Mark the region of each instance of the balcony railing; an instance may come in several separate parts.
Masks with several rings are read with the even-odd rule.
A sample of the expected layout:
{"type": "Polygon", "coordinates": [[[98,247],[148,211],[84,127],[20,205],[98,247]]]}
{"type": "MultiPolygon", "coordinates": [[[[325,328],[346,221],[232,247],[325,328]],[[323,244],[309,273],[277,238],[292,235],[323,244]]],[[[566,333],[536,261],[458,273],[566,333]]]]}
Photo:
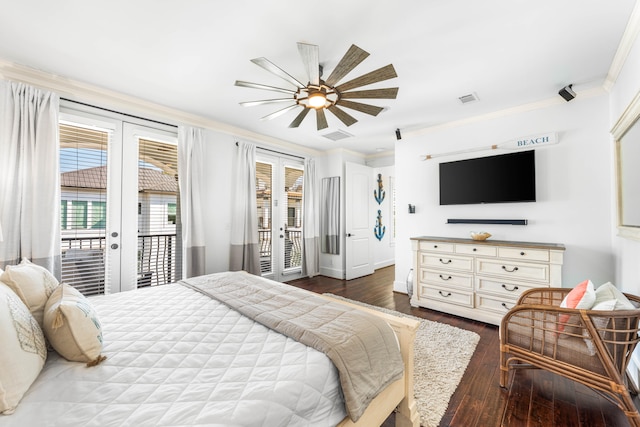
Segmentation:
{"type": "MultiPolygon", "coordinates": [[[[76,287],[85,295],[103,294],[105,290],[105,255],[106,241],[105,237],[62,237],[62,281],[76,287]]],[[[178,246],[176,240],[176,233],[170,234],[138,235],[137,283],[137,287],[142,287],[170,283],[180,279],[177,269],[179,265],[176,258],[178,246]]]]}
{"type": "MultiPolygon", "coordinates": [[[[302,243],[302,230],[288,229],[284,231],[285,247],[284,269],[301,267],[302,243]]],[[[260,264],[262,274],[269,273],[272,271],[272,234],[270,229],[259,229],[260,264]]]]}

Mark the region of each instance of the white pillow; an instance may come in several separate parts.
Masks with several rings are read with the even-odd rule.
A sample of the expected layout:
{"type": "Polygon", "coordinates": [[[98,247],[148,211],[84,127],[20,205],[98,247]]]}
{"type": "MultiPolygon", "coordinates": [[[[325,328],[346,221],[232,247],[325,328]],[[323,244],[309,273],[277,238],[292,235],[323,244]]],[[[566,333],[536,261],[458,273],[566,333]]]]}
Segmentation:
{"type": "Polygon", "coordinates": [[[106,358],[101,356],[102,344],[102,330],[95,311],[88,299],[72,286],[62,283],[51,295],[46,304],[44,315],[44,331],[47,338],[55,350],[67,360],[85,362],[90,366],[96,365],[106,358]]]}
{"type": "Polygon", "coordinates": [[[26,257],[20,264],[13,266],[6,266],[4,273],[0,276],[0,280],[10,287],[20,298],[30,311],[42,329],[43,323],[43,313],[46,302],[53,291],[58,285],[57,279],[46,269],[29,261],[26,257]]]}
{"type": "Polygon", "coordinates": [[[611,300],[615,300],[616,302],[614,310],[631,310],[636,308],[623,293],[614,286],[610,281],[598,287],[595,291],[595,295],[596,297],[594,306],[602,302],[611,300]]]}
{"type": "MultiPolygon", "coordinates": [[[[610,299],[612,300],[608,300],[597,302],[590,310],[606,311],[610,311],[615,310],[616,305],[617,301],[614,299],[610,299]]],[[[593,356],[596,354],[596,350],[595,346],[590,338],[586,329],[583,329],[583,333],[584,341],[590,354],[593,356]]],[[[596,318],[592,320],[596,329],[600,330],[606,327],[609,319],[605,318],[596,318]]]]}
{"type": "Polygon", "coordinates": [[[7,286],[0,282],[0,414],[12,414],[25,393],[39,374],[46,360],[47,353],[44,337],[40,327],[26,306],[16,294],[7,286]]]}

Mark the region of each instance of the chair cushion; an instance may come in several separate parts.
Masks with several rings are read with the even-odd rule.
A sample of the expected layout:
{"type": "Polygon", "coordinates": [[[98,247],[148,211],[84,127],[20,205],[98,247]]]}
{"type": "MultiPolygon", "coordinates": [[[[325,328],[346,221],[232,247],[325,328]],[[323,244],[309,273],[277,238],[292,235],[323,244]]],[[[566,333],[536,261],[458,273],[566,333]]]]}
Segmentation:
{"type": "Polygon", "coordinates": [[[63,283],[52,293],[46,305],[44,315],[44,331],[48,340],[56,351],[67,360],[83,362],[93,365],[99,363],[104,359],[100,354],[102,350],[102,329],[95,310],[86,297],[73,287],[63,283]]]}
{"type": "Polygon", "coordinates": [[[9,414],[13,412],[24,395],[43,368],[47,354],[44,336],[40,327],[22,300],[5,284],[0,282],[0,414],[9,414]]]}
{"type": "Polygon", "coordinates": [[[20,298],[30,311],[41,329],[43,325],[43,316],[45,304],[53,291],[59,284],[56,278],[45,268],[31,262],[25,258],[20,264],[12,266],[6,266],[5,270],[0,277],[0,280],[10,287],[20,298]]]}

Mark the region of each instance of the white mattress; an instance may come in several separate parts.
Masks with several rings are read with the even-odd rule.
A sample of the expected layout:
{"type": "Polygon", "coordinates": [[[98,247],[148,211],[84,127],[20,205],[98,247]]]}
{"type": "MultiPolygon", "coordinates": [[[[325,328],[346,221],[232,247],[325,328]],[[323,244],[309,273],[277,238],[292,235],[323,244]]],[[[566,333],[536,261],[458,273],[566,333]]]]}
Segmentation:
{"type": "Polygon", "coordinates": [[[91,298],[102,323],[107,360],[95,367],[88,368],[82,363],[68,362],[51,351],[44,369],[12,416],[0,416],[0,426],[192,426],[199,425],[222,426],[333,426],[346,416],[337,370],[327,356],[248,319],[215,300],[177,284],[91,298]]]}

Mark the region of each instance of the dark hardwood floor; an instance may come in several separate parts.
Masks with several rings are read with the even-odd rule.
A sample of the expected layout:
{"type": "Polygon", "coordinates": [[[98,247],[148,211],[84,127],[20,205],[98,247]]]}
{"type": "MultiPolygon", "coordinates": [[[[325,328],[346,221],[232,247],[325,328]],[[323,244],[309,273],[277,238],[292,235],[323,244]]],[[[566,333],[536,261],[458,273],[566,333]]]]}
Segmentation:
{"type": "MultiPolygon", "coordinates": [[[[510,389],[502,389],[499,385],[499,346],[498,327],[484,323],[421,308],[411,308],[407,294],[393,292],[394,270],[393,266],[377,270],[373,275],[348,281],[320,276],[293,281],[288,284],[319,293],[330,293],[423,318],[448,324],[478,333],[481,338],[473,356],[439,426],[482,427],[504,426],[513,427],[604,427],[628,427],[629,423],[620,409],[585,386],[544,371],[536,370],[518,370],[510,375],[510,389]]],[[[385,422],[384,427],[394,425],[392,416],[385,422]]],[[[640,407],[640,400],[636,397],[636,406],[640,407]]]]}

